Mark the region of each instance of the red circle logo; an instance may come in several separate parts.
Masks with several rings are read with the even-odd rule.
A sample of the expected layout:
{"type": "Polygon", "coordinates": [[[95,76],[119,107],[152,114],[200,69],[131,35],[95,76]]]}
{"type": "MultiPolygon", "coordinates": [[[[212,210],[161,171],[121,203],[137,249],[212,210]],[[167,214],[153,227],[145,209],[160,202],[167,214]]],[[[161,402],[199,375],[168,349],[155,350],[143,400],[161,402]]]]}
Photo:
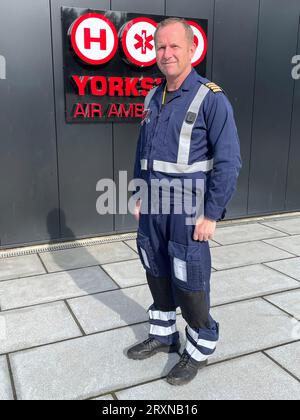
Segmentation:
{"type": "Polygon", "coordinates": [[[71,43],[74,50],[78,57],[85,62],[94,65],[101,65],[111,60],[117,51],[118,45],[118,34],[112,22],[105,16],[99,13],[88,13],[78,18],[73,24],[71,28],[71,43]]]}
{"type": "Polygon", "coordinates": [[[192,65],[195,67],[199,65],[202,62],[206,55],[208,47],[208,44],[206,35],[203,29],[200,25],[193,21],[187,20],[187,22],[191,27],[194,33],[194,40],[196,44],[197,47],[194,56],[192,60],[192,65]]]}
{"type": "Polygon", "coordinates": [[[122,36],[122,48],[128,60],[139,67],[148,67],[154,65],[156,62],[156,54],[154,42],[154,33],[158,24],[151,19],[144,17],[140,17],[132,20],[126,24],[122,36]]]}

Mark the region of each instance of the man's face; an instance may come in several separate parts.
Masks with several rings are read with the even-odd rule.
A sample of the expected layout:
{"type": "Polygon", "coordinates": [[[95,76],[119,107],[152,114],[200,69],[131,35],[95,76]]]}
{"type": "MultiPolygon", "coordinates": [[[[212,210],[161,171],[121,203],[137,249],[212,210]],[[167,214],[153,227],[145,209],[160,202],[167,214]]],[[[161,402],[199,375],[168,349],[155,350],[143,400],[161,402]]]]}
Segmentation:
{"type": "Polygon", "coordinates": [[[187,70],[191,66],[191,62],[196,49],[196,45],[188,40],[184,26],[180,23],[174,23],[162,28],[157,32],[156,41],[156,52],[157,64],[162,73],[167,77],[175,78],[179,76],[187,70]]]}

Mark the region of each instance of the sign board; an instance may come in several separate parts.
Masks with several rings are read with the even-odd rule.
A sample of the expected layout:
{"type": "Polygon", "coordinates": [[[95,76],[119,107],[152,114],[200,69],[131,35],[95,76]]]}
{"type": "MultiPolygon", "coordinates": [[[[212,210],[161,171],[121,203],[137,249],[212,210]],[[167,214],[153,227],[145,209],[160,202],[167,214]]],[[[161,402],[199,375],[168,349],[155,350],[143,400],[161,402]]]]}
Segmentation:
{"type": "MultiPolygon", "coordinates": [[[[62,7],[62,22],[64,53],[64,72],[66,121],[71,123],[78,122],[82,123],[133,122],[140,121],[143,115],[144,100],[149,90],[162,82],[164,77],[157,66],[154,42],[154,33],[159,22],[167,18],[166,16],[152,15],[143,15],[131,13],[112,11],[107,11],[62,7]]],[[[192,64],[203,77],[206,73],[207,31],[207,20],[187,19],[194,32],[197,48],[192,64]]]]}

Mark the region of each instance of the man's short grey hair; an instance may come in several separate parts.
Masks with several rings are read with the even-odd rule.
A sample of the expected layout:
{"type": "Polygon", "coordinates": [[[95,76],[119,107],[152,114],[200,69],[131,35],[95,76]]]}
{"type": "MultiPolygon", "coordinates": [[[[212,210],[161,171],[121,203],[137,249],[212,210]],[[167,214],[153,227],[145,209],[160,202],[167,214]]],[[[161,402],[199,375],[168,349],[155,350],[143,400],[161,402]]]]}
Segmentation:
{"type": "Polygon", "coordinates": [[[179,23],[181,23],[183,26],[186,32],[186,34],[188,41],[192,44],[194,41],[194,33],[192,28],[191,27],[184,18],[167,18],[159,23],[157,27],[154,36],[154,40],[156,44],[156,42],[157,32],[162,28],[172,24],[179,23]]]}

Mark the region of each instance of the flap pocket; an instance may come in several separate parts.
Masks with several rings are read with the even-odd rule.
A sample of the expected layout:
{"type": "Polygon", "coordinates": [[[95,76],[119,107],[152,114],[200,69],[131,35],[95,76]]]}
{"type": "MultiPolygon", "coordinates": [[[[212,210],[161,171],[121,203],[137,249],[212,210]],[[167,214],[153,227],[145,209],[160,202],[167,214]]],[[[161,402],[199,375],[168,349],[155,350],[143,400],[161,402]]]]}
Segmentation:
{"type": "Polygon", "coordinates": [[[185,261],[198,261],[202,258],[201,257],[200,243],[196,243],[191,245],[184,245],[173,241],[169,241],[168,248],[168,252],[170,256],[176,257],[181,259],[185,261]]]}
{"type": "Polygon", "coordinates": [[[169,131],[170,124],[171,124],[173,120],[172,117],[174,113],[174,111],[171,112],[161,116],[159,122],[158,121],[159,126],[159,130],[157,132],[157,139],[164,144],[166,144],[168,139],[167,138],[167,134],[169,131]]]}
{"type": "Polygon", "coordinates": [[[172,273],[175,283],[181,288],[194,291],[205,290],[206,284],[206,278],[205,274],[208,268],[210,272],[210,258],[206,259],[206,252],[203,247],[203,243],[197,243],[190,245],[185,245],[170,241],[168,247],[168,252],[171,258],[171,263],[172,273]]]}
{"type": "Polygon", "coordinates": [[[154,253],[149,238],[143,234],[139,231],[138,230],[137,239],[137,246],[140,258],[141,261],[145,269],[155,276],[158,276],[158,268],[155,259],[154,253]]]}

